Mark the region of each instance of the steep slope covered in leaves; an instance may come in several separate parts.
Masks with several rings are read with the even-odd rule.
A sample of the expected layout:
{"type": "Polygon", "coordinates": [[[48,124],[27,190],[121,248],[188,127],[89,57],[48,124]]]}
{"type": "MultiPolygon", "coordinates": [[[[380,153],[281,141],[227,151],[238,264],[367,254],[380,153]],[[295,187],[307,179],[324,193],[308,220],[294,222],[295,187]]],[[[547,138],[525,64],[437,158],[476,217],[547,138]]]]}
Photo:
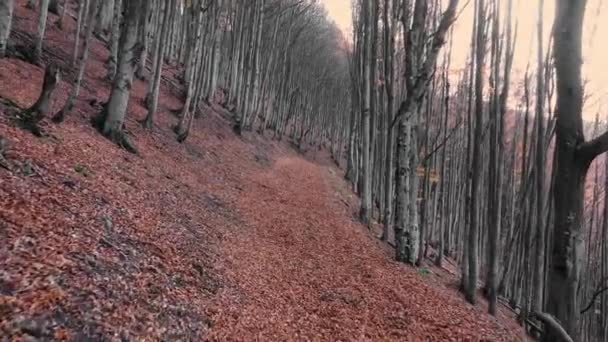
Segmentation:
{"type": "MultiPolygon", "coordinates": [[[[15,59],[0,59],[0,135],[8,141],[5,155],[9,169],[0,168],[0,336],[14,338],[31,336],[45,340],[163,339],[168,340],[378,340],[458,340],[469,339],[514,340],[516,333],[507,331],[503,324],[468,305],[452,290],[390,260],[392,256],[353,219],[354,201],[341,177],[342,171],[303,159],[284,144],[252,134],[238,139],[231,130],[230,114],[219,108],[209,109],[186,144],[176,144],[170,127],[177,121],[170,112],[180,108],[182,101],[170,68],[163,83],[158,126],[153,133],[141,129],[145,83],[135,81],[126,125],[140,151],[139,157],[127,153],[99,135],[88,122],[100,109],[97,102],[106,100],[109,90],[103,63],[108,51],[96,40],[78,108],[64,125],[45,124],[49,137],[37,138],[15,126],[11,116],[34,101],[40,89],[43,69],[15,59]]],[[[49,26],[49,39],[42,59],[60,64],[65,70],[54,105],[56,111],[65,100],[75,72],[63,57],[71,43],[64,33],[49,26]]],[[[20,43],[29,43],[36,21],[34,13],[23,8],[21,1],[16,9],[15,35],[20,43]]],[[[68,31],[74,21],[65,20],[68,31]]]]}

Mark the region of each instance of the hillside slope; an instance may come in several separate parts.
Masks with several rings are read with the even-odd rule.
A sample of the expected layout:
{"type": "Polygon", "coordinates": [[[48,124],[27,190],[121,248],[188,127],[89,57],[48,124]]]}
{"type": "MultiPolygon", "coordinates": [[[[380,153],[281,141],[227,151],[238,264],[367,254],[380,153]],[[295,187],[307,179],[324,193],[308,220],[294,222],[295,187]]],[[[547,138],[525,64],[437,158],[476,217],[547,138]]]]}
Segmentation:
{"type": "MultiPolygon", "coordinates": [[[[355,201],[339,171],[325,163],[309,161],[284,144],[252,134],[237,138],[231,130],[230,114],[219,108],[210,109],[203,119],[197,120],[187,143],[178,145],[170,128],[177,120],[170,112],[181,107],[180,91],[170,69],[163,84],[158,125],[153,132],[144,131],[138,122],[146,113],[141,105],[146,85],[139,81],[134,84],[127,124],[141,155],[128,154],[98,134],[89,123],[109,94],[103,63],[108,51],[96,41],[76,112],[62,125],[45,124],[48,137],[37,138],[15,126],[11,115],[34,102],[40,88],[43,69],[16,59],[0,59],[0,135],[8,141],[6,156],[11,169],[0,168],[0,336],[13,338],[30,336],[45,340],[161,340],[476,340],[483,339],[513,341],[520,332],[512,332],[480,309],[468,305],[452,290],[409,267],[393,262],[391,253],[354,220],[355,201]]],[[[74,72],[69,63],[70,39],[50,25],[44,60],[58,63],[65,71],[53,106],[57,110],[66,98],[74,72]]],[[[14,40],[27,45],[36,22],[35,14],[20,5],[16,9],[14,40]]]]}

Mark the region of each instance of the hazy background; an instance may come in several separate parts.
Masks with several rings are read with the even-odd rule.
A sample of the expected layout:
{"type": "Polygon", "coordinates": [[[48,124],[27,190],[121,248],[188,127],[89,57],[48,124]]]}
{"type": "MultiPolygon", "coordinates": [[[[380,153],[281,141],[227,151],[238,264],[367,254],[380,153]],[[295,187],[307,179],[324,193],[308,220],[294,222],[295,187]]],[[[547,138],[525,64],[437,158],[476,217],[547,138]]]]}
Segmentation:
{"type": "MultiPolygon", "coordinates": [[[[608,116],[604,111],[608,111],[608,17],[604,0],[588,0],[585,21],[585,30],[583,51],[584,55],[584,76],[586,83],[586,91],[588,98],[585,108],[585,118],[592,119],[600,111],[600,119],[607,120],[608,116]]],[[[535,37],[536,33],[537,13],[538,0],[513,0],[514,10],[513,15],[518,23],[517,43],[515,53],[513,82],[516,89],[522,82],[527,63],[531,63],[531,72],[534,72],[537,45],[535,37]]],[[[463,10],[455,25],[452,57],[453,73],[465,67],[470,49],[471,32],[473,21],[473,0],[471,0],[463,10]]],[[[352,25],[351,0],[321,0],[330,16],[345,35],[351,37],[352,25]]],[[[544,12],[545,54],[547,50],[549,34],[553,23],[555,7],[555,0],[545,0],[544,12]]],[[[467,1],[461,0],[459,7],[463,8],[467,1]]],[[[506,1],[500,2],[506,7],[506,1]]]]}

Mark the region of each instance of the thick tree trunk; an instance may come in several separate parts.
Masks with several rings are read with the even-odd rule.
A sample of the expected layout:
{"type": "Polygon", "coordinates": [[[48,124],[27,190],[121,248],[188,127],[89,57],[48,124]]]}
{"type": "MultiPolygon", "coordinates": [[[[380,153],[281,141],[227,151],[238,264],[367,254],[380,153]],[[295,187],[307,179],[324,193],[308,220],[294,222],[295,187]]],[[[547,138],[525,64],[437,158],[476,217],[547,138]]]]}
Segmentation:
{"type": "Polygon", "coordinates": [[[60,71],[56,66],[52,64],[46,67],[41,92],[36,102],[22,113],[20,117],[23,127],[37,136],[41,136],[43,135],[42,131],[38,125],[41,120],[50,112],[52,105],[52,95],[60,79],[60,71]]]}
{"type": "Polygon", "coordinates": [[[397,158],[396,185],[396,222],[395,226],[396,256],[397,261],[413,263],[411,247],[407,231],[411,215],[409,205],[411,188],[410,175],[411,175],[410,168],[411,167],[409,157],[410,153],[411,135],[410,133],[411,129],[408,120],[404,119],[399,122],[397,138],[397,158]]]}
{"type": "Polygon", "coordinates": [[[53,65],[49,65],[45,70],[42,89],[39,97],[35,103],[31,107],[26,110],[26,112],[34,113],[38,113],[39,115],[46,116],[49,112],[51,108],[51,98],[54,91],[60,79],[60,72],[58,68],[53,65]]]}
{"type": "Polygon", "coordinates": [[[6,54],[7,45],[11,30],[13,13],[14,7],[14,0],[2,0],[0,3],[0,58],[4,58],[6,54]]]}
{"type": "MultiPolygon", "coordinates": [[[[106,0],[101,3],[101,7],[98,11],[98,17],[96,23],[96,33],[103,34],[107,32],[111,25],[114,11],[114,4],[115,0],[106,0]]],[[[130,1],[126,0],[124,1],[130,1]]]]}
{"type": "Polygon", "coordinates": [[[111,27],[110,55],[108,60],[107,69],[107,74],[106,78],[109,80],[113,80],[116,73],[118,54],[118,47],[120,36],[120,28],[122,17],[122,0],[115,0],[114,3],[113,19],[111,27]]]}
{"type": "Polygon", "coordinates": [[[137,38],[137,30],[140,18],[139,11],[143,0],[125,0],[124,5],[124,23],[121,33],[119,48],[119,55],[117,72],[113,82],[110,97],[106,106],[101,129],[102,133],[113,141],[134,152],[133,146],[127,141],[123,131],[124,122],[128,105],[134,70],[136,65],[136,56],[138,55],[137,38]]]}
{"type": "MultiPolygon", "coordinates": [[[[557,165],[555,177],[555,217],[548,285],[548,297],[547,310],[560,322],[575,341],[579,340],[579,322],[580,318],[578,294],[580,271],[584,249],[582,222],[585,176],[591,161],[602,150],[596,150],[594,145],[585,146],[582,117],[583,91],[581,78],[583,21],[586,1],[578,1],[558,0],[555,20],[554,53],[557,81],[557,99],[556,114],[557,118],[556,147],[557,165]]],[[[555,341],[559,337],[548,330],[544,337],[544,341],[555,341]]]]}
{"type": "Polygon", "coordinates": [[[483,110],[483,91],[484,87],[483,80],[483,76],[485,53],[485,19],[486,21],[484,0],[478,0],[477,7],[477,17],[476,56],[475,91],[475,111],[474,136],[472,162],[471,205],[469,213],[470,217],[469,221],[467,254],[468,274],[467,288],[465,290],[466,300],[475,305],[478,274],[479,225],[480,193],[480,181],[482,164],[481,146],[482,142],[483,110]]]}
{"type": "Polygon", "coordinates": [[[536,124],[537,130],[536,134],[537,138],[536,147],[536,216],[537,220],[536,227],[536,239],[534,258],[533,291],[532,312],[542,312],[544,309],[544,281],[545,239],[544,233],[545,225],[545,168],[544,109],[545,97],[544,80],[545,76],[544,69],[543,36],[543,16],[544,0],[540,0],[538,10],[538,18],[537,39],[538,43],[537,54],[537,81],[536,104],[536,124]]]}

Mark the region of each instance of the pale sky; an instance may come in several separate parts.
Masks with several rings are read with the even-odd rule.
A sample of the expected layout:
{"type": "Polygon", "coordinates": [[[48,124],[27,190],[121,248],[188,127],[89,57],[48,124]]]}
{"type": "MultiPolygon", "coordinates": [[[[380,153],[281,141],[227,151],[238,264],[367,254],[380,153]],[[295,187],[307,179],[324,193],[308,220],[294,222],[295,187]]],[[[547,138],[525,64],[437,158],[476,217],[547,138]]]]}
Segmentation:
{"type": "MultiPolygon", "coordinates": [[[[602,113],[599,118],[608,119],[608,11],[605,0],[587,0],[587,7],[585,19],[584,54],[584,76],[587,80],[586,91],[592,96],[586,106],[585,114],[586,118],[594,118],[598,110],[602,113]]],[[[527,63],[531,61],[531,71],[535,70],[536,42],[537,0],[514,0],[514,17],[518,22],[518,29],[517,44],[515,53],[514,72],[519,75],[514,77],[514,82],[521,82],[527,63]]],[[[471,0],[467,8],[463,10],[455,26],[454,37],[453,60],[452,65],[456,68],[464,66],[468,55],[473,19],[473,0],[471,0]]],[[[351,0],[321,0],[334,22],[349,36],[352,24],[351,0]]],[[[555,8],[555,0],[545,0],[544,21],[546,45],[553,21],[555,8]]],[[[460,0],[461,8],[468,1],[460,0]]],[[[500,1],[506,5],[507,1],[500,1]]],[[[547,49],[545,45],[545,54],[547,49]]]]}
{"type": "Polygon", "coordinates": [[[351,4],[351,0],[321,0],[327,10],[329,15],[334,21],[341,30],[348,33],[351,31],[352,21],[351,4]]]}

